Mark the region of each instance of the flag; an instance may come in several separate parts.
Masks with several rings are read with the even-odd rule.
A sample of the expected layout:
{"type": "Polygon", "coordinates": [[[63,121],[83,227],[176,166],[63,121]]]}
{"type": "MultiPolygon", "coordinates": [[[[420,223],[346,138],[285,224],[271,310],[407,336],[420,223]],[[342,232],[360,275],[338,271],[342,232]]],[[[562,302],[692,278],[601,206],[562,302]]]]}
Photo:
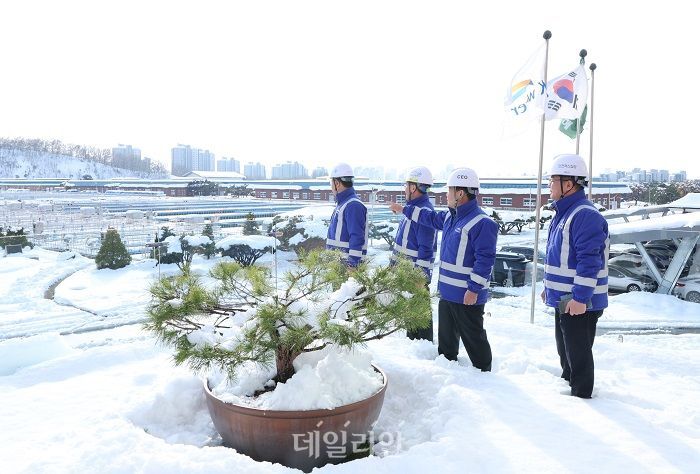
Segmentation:
{"type": "Polygon", "coordinates": [[[557,77],[547,83],[545,110],[545,120],[560,119],[577,119],[580,115],[587,102],[587,94],[588,86],[585,68],[581,63],[575,70],[557,77]]]}
{"type": "Polygon", "coordinates": [[[507,90],[504,103],[506,115],[512,122],[525,122],[542,116],[544,110],[545,88],[545,46],[543,43],[513,77],[507,90]]]}
{"type": "MultiPolygon", "coordinates": [[[[576,128],[579,121],[578,119],[562,119],[559,128],[561,132],[573,139],[575,139],[577,134],[576,128]]],[[[587,115],[587,104],[584,108],[580,118],[580,125],[578,131],[579,135],[583,130],[585,124],[587,115]]]]}

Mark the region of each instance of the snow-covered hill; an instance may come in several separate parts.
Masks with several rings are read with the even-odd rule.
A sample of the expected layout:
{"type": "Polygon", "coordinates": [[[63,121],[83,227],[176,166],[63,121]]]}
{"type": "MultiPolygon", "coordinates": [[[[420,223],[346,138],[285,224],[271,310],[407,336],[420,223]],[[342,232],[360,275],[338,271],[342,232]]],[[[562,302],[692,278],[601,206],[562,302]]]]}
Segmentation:
{"type": "Polygon", "coordinates": [[[134,177],[151,178],[166,177],[153,173],[149,173],[117,168],[93,161],[59,154],[47,153],[0,148],[0,178],[53,178],[57,177],[78,179],[85,175],[89,175],[95,179],[104,179],[116,177],[134,177]]]}

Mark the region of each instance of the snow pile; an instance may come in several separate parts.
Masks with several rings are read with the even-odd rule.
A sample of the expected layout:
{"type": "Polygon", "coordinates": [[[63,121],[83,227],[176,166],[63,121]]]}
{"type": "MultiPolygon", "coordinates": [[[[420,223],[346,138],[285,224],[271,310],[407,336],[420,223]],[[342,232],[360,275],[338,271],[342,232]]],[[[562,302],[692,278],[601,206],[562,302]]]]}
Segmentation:
{"type": "Polygon", "coordinates": [[[224,251],[235,245],[247,245],[251,248],[257,250],[264,250],[264,249],[275,245],[279,245],[279,241],[272,237],[257,235],[237,235],[226,237],[216,243],[216,247],[224,251]]]}
{"type": "MultiPolygon", "coordinates": [[[[317,352],[323,352],[322,357],[314,353],[302,354],[294,361],[296,374],[285,383],[278,384],[273,391],[267,392],[255,398],[242,397],[232,394],[226,382],[220,383],[211,391],[221,400],[257,408],[272,410],[298,410],[331,409],[365,399],[378,391],[383,385],[382,376],[371,367],[372,356],[369,352],[357,350],[347,351],[333,348],[317,352]]],[[[256,382],[261,383],[264,377],[270,373],[259,372],[256,382]]],[[[234,390],[240,393],[241,381],[234,386],[234,390]]]]}
{"type": "Polygon", "coordinates": [[[643,328],[666,327],[670,324],[685,327],[700,327],[700,309],[699,305],[685,302],[674,296],[643,292],[625,293],[609,297],[609,306],[599,321],[599,326],[610,328],[620,327],[633,328],[643,328]]]}
{"type": "Polygon", "coordinates": [[[75,351],[67,345],[65,339],[56,334],[49,333],[25,338],[19,338],[6,340],[0,342],[0,376],[8,375],[13,373],[19,369],[72,354],[75,351]]]}
{"type": "Polygon", "coordinates": [[[167,253],[183,253],[179,236],[169,236],[163,240],[166,244],[167,253]]]}
{"type": "Polygon", "coordinates": [[[134,424],[142,428],[148,433],[161,439],[170,444],[188,444],[198,446],[206,446],[216,434],[209,416],[202,386],[203,382],[199,378],[191,376],[182,376],[170,381],[161,393],[155,394],[154,398],[133,410],[128,417],[134,424]]]}
{"type": "Polygon", "coordinates": [[[193,247],[201,246],[205,246],[213,242],[212,241],[211,238],[205,235],[189,235],[182,238],[188,244],[193,247]]]}

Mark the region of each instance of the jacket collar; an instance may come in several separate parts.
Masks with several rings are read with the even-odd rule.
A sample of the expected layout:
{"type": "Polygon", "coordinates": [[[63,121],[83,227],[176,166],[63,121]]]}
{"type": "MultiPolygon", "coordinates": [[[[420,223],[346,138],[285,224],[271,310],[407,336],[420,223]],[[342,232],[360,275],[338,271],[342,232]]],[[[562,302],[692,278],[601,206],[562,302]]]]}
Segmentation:
{"type": "Polygon", "coordinates": [[[410,205],[414,205],[414,206],[422,204],[429,202],[429,196],[426,194],[421,194],[421,195],[415,198],[415,199],[410,200],[405,204],[410,205]]]}
{"type": "Polygon", "coordinates": [[[581,201],[586,199],[585,191],[582,189],[570,195],[560,199],[556,201],[554,201],[553,206],[557,213],[564,213],[575,204],[581,201]]]}
{"type": "Polygon", "coordinates": [[[477,203],[477,199],[473,200],[459,206],[454,210],[450,209],[453,216],[454,217],[456,213],[456,218],[460,218],[464,216],[468,215],[474,212],[478,207],[477,203]]]}
{"type": "Polygon", "coordinates": [[[350,199],[357,196],[356,195],[355,190],[351,187],[339,193],[335,196],[336,201],[339,205],[344,203],[350,199]]]}

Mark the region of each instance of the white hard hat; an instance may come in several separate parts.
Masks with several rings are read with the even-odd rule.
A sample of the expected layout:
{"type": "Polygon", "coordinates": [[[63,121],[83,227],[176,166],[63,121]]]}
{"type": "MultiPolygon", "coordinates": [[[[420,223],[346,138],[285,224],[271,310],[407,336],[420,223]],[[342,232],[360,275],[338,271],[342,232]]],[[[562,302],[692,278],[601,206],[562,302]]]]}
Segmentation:
{"type": "Polygon", "coordinates": [[[354,174],[352,168],[349,164],[345,163],[338,163],[332,170],[330,174],[330,178],[354,177],[354,174]]]}
{"type": "Polygon", "coordinates": [[[447,187],[457,187],[479,189],[480,186],[479,179],[475,171],[469,168],[457,168],[449,175],[447,182],[447,187]]]}
{"type": "Polygon", "coordinates": [[[407,175],[405,181],[420,184],[431,186],[433,185],[433,179],[432,174],[428,168],[420,166],[410,170],[407,175]]]}
{"type": "Polygon", "coordinates": [[[553,160],[550,169],[549,176],[553,176],[558,175],[562,176],[585,177],[589,176],[586,164],[584,160],[580,155],[574,154],[559,154],[553,160]]]}

